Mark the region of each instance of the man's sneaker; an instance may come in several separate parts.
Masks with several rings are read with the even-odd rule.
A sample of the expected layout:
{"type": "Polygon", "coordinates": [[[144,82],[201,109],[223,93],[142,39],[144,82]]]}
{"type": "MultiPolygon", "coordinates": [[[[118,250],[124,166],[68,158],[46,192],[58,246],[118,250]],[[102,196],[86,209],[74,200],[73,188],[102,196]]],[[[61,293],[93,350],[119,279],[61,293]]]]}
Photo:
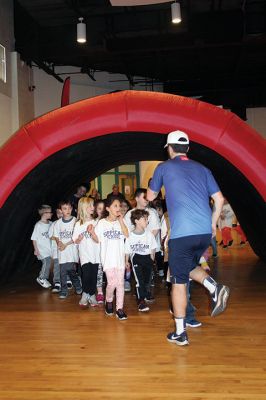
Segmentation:
{"type": "Polygon", "coordinates": [[[59,293],[61,290],[61,285],[57,283],[55,284],[54,285],[52,289],[52,293],[59,293]]]}
{"type": "Polygon", "coordinates": [[[91,306],[91,307],[95,307],[98,306],[98,302],[97,302],[95,294],[91,296],[89,296],[88,300],[91,306]]]}
{"type": "Polygon", "coordinates": [[[104,302],[104,295],[102,294],[98,294],[96,295],[96,299],[98,303],[99,304],[103,304],[104,302]]]}
{"type": "Polygon", "coordinates": [[[113,302],[106,302],[105,305],[105,314],[110,316],[113,315],[113,302]]]}
{"type": "Polygon", "coordinates": [[[186,321],[186,326],[189,327],[196,328],[202,326],[202,323],[194,319],[192,320],[191,320],[187,322],[186,321]]]}
{"type": "Polygon", "coordinates": [[[41,285],[43,288],[47,289],[51,287],[51,285],[49,281],[48,280],[37,277],[36,280],[40,286],[41,285]]]}
{"type": "Polygon", "coordinates": [[[124,309],[118,309],[116,312],[116,317],[120,320],[126,320],[127,318],[127,316],[123,310],[124,309]]]}
{"type": "Polygon", "coordinates": [[[148,312],[150,309],[145,302],[146,301],[140,301],[139,305],[138,306],[138,311],[143,312],[148,312]]]}
{"type": "Polygon", "coordinates": [[[124,291],[126,292],[130,292],[131,290],[131,285],[129,281],[125,281],[124,284],[124,291]]]}
{"type": "Polygon", "coordinates": [[[179,335],[178,336],[176,332],[169,333],[167,336],[167,340],[172,343],[176,343],[175,344],[180,346],[184,346],[189,344],[187,334],[185,331],[179,335]]]}
{"type": "Polygon", "coordinates": [[[211,310],[212,308],[211,317],[216,316],[221,313],[225,310],[230,291],[228,287],[221,284],[218,284],[211,298],[211,310]]]}
{"type": "Polygon", "coordinates": [[[71,281],[67,281],[67,287],[70,291],[73,287],[73,286],[71,281]]]}
{"type": "Polygon", "coordinates": [[[82,295],[81,300],[80,298],[79,305],[82,307],[86,307],[88,304],[88,297],[87,293],[83,292],[82,295]]]}
{"type": "Polygon", "coordinates": [[[66,294],[61,293],[59,296],[59,299],[66,299],[68,295],[66,294]]]}

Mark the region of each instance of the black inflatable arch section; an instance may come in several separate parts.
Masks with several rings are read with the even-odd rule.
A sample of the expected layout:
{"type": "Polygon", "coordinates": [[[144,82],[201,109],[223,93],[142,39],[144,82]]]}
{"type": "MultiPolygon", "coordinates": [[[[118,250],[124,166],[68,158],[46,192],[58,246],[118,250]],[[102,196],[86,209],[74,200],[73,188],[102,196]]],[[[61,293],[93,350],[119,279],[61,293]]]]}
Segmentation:
{"type": "MultiPolygon", "coordinates": [[[[6,177],[2,198],[6,197],[0,210],[1,220],[0,246],[1,256],[1,281],[11,281],[17,273],[29,268],[33,263],[30,235],[37,216],[36,209],[42,203],[56,205],[58,201],[71,192],[79,182],[92,179],[104,172],[118,165],[143,160],[163,160],[167,157],[163,147],[165,140],[165,134],[174,129],[184,129],[191,135],[190,157],[203,163],[212,170],[223,192],[232,205],[253,249],[259,257],[266,259],[265,242],[265,207],[263,187],[255,174],[250,174],[248,180],[245,172],[245,165],[240,168],[235,165],[241,161],[229,159],[233,141],[230,136],[228,151],[229,156],[219,149],[217,137],[211,135],[213,124],[203,123],[195,113],[195,101],[169,95],[125,92],[114,95],[109,95],[79,103],[51,113],[34,121],[19,131],[3,149],[0,161],[1,178],[6,177]],[[117,100],[121,101],[121,97],[124,101],[122,107],[130,123],[126,124],[117,110],[117,100]],[[70,130],[67,112],[72,112],[72,131],[76,137],[69,135],[62,137],[62,132],[70,130]],[[128,99],[131,95],[139,104],[130,115],[128,99]],[[208,125],[206,137],[194,132],[195,118],[202,125],[198,131],[203,132],[208,125]],[[34,127],[40,136],[39,141],[35,140],[32,147],[34,127]],[[12,162],[9,169],[6,165],[8,152],[12,162]],[[18,139],[23,138],[21,143],[25,143],[26,132],[26,147],[20,148],[18,139]],[[102,100],[108,108],[102,108],[102,100]],[[84,135],[80,135],[80,125],[82,129],[84,135]],[[59,112],[62,118],[56,119],[59,112]],[[152,109],[153,118],[149,117],[152,109]],[[177,98],[177,103],[172,102],[177,98]],[[84,105],[87,113],[84,113],[84,105]]],[[[208,121],[215,121],[215,133],[221,128],[225,132],[224,125],[229,126],[228,119],[232,120],[232,114],[219,109],[223,114],[217,124],[217,108],[196,101],[196,107],[208,107],[208,112],[204,109],[205,117],[213,112],[216,116],[208,121]],[[227,118],[225,124],[222,117],[227,118]]],[[[252,131],[252,144],[255,137],[261,147],[260,137],[252,131]]],[[[244,148],[243,142],[239,141],[239,150],[244,148]]],[[[241,127],[244,123],[234,116],[241,127]]],[[[262,165],[255,159],[256,165],[262,165]]]]}

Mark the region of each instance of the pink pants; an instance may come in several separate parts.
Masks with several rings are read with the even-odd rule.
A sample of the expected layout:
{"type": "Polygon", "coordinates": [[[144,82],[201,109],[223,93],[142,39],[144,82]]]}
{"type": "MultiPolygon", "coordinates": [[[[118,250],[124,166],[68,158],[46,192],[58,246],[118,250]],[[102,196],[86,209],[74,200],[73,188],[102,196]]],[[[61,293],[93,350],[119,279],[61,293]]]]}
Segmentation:
{"type": "Polygon", "coordinates": [[[221,229],[223,244],[225,245],[229,245],[228,244],[232,239],[231,232],[231,228],[229,227],[225,227],[221,229]]]}
{"type": "Polygon", "coordinates": [[[246,242],[247,240],[247,238],[244,233],[240,225],[237,225],[237,226],[233,228],[240,236],[241,237],[241,241],[246,242]]]}
{"type": "Polygon", "coordinates": [[[124,269],[118,269],[114,268],[114,269],[107,270],[105,271],[107,279],[106,296],[106,301],[109,302],[113,302],[114,292],[116,289],[116,310],[121,309],[123,309],[124,297],[124,273],[125,273],[124,269]]]}

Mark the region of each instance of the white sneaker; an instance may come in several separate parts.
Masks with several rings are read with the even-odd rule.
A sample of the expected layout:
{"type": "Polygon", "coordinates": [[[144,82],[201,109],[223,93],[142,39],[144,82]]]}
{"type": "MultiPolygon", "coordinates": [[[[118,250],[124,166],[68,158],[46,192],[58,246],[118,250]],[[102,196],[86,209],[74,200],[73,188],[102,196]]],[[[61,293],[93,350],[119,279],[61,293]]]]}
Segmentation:
{"type": "Polygon", "coordinates": [[[131,290],[131,285],[129,281],[125,281],[124,284],[124,291],[126,292],[130,292],[131,290]]]}
{"type": "Polygon", "coordinates": [[[79,305],[82,307],[86,307],[88,304],[88,294],[84,292],[82,294],[81,300],[80,298],[79,305]]]}
{"type": "Polygon", "coordinates": [[[97,302],[95,294],[91,296],[90,295],[88,300],[92,308],[93,307],[98,306],[98,302],[97,302]]]}
{"type": "Polygon", "coordinates": [[[36,280],[38,283],[38,284],[42,286],[42,287],[47,289],[51,287],[51,284],[45,279],[43,279],[39,277],[37,277],[36,280]]]}

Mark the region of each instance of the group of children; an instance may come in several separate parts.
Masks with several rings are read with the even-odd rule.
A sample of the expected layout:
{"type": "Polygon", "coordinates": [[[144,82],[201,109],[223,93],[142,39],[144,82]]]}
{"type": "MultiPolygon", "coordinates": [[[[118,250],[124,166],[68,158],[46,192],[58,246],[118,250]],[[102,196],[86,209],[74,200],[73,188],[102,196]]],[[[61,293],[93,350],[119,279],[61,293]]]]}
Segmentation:
{"type": "Polygon", "coordinates": [[[114,196],[109,196],[105,201],[99,200],[94,203],[94,200],[88,197],[82,197],[78,203],[77,218],[72,215],[72,204],[68,201],[61,201],[56,211],[57,220],[52,223],[52,208],[48,205],[42,205],[39,209],[40,220],[36,223],[31,238],[33,242],[34,252],[38,259],[42,261],[42,266],[37,281],[41,286],[47,289],[52,288],[49,279],[53,258],[53,282],[52,293],[58,293],[60,299],[64,299],[68,296],[69,286],[73,286],[76,294],[81,295],[79,305],[86,308],[89,304],[93,307],[104,302],[103,287],[103,273],[105,273],[107,283],[105,297],[105,314],[114,315],[113,301],[116,290],[116,301],[115,314],[119,320],[126,320],[127,316],[124,310],[124,291],[130,289],[126,283],[130,283],[132,270],[136,281],[137,308],[141,312],[149,311],[148,303],[153,301],[151,290],[154,272],[154,261],[157,253],[161,253],[161,223],[159,215],[155,209],[149,207],[146,198],[146,189],[138,189],[135,194],[136,208],[129,210],[130,204],[114,196]]]}

